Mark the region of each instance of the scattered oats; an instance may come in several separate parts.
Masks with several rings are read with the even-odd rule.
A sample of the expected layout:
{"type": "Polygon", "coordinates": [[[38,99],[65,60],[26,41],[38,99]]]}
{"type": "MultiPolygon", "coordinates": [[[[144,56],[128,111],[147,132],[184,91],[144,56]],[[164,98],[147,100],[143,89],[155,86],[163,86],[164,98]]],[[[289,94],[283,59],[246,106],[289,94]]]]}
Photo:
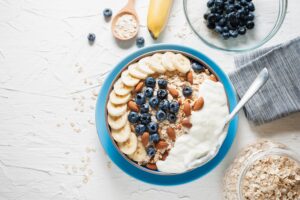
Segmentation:
{"type": "Polygon", "coordinates": [[[73,97],[72,100],[76,100],[76,97],[73,97]]]}
{"type": "Polygon", "coordinates": [[[93,85],[93,82],[91,81],[90,80],[89,85],[93,85]]]}
{"type": "Polygon", "coordinates": [[[92,100],[96,100],[96,97],[92,96],[91,98],[92,100]]]}
{"type": "Polygon", "coordinates": [[[90,109],[93,110],[96,108],[92,105],[90,105],[90,109]]]}
{"type": "Polygon", "coordinates": [[[92,92],[95,97],[97,97],[98,96],[98,92],[94,90],[92,91],[94,92],[92,92]]]}
{"type": "Polygon", "coordinates": [[[79,67],[77,71],[78,73],[82,73],[83,70],[82,67],[79,67]]]}
{"type": "Polygon", "coordinates": [[[73,127],[75,127],[75,123],[71,122],[70,121],[70,126],[73,127]]]}
{"type": "Polygon", "coordinates": [[[78,110],[77,106],[74,110],[74,111],[78,111],[78,110]]]}
{"type": "Polygon", "coordinates": [[[57,127],[61,127],[61,124],[56,124],[57,127]]]}
{"type": "Polygon", "coordinates": [[[93,170],[91,169],[89,169],[88,172],[89,175],[92,175],[93,174],[93,170]]]}
{"type": "Polygon", "coordinates": [[[87,84],[88,81],[86,80],[88,79],[84,79],[84,84],[87,84]]]}
{"type": "Polygon", "coordinates": [[[80,112],[84,112],[84,111],[83,107],[81,110],[80,108],[80,112]]]}
{"type": "Polygon", "coordinates": [[[74,164],[74,166],[72,166],[72,172],[76,174],[77,172],[77,168],[74,164]]]}
{"type": "Polygon", "coordinates": [[[88,147],[86,147],[86,153],[90,153],[91,151],[92,150],[88,147]]]}
{"type": "Polygon", "coordinates": [[[93,121],[89,119],[88,122],[90,125],[94,125],[94,122],[93,121]]]}
{"type": "Polygon", "coordinates": [[[80,98],[84,100],[86,98],[84,96],[80,96],[82,97],[80,98]]]}
{"type": "Polygon", "coordinates": [[[87,175],[84,175],[82,182],[86,184],[87,182],[88,184],[89,178],[87,175]]]}
{"type": "Polygon", "coordinates": [[[74,129],[74,130],[76,133],[80,133],[81,131],[81,129],[77,128],[78,129],[74,129]]]}

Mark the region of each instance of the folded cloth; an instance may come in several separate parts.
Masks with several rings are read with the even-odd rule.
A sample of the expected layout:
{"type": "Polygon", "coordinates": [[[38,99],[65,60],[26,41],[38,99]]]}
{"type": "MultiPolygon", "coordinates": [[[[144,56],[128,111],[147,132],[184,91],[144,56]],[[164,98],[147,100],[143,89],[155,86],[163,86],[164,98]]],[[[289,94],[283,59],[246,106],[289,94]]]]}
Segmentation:
{"type": "Polygon", "coordinates": [[[245,106],[244,109],[246,117],[256,125],[259,125],[288,115],[300,111],[300,36],[288,42],[272,47],[260,50],[243,55],[237,56],[235,59],[236,70],[232,73],[229,76],[237,92],[237,95],[241,98],[245,93],[260,71],[265,67],[268,69],[270,77],[266,84],[261,88],[245,106]]]}

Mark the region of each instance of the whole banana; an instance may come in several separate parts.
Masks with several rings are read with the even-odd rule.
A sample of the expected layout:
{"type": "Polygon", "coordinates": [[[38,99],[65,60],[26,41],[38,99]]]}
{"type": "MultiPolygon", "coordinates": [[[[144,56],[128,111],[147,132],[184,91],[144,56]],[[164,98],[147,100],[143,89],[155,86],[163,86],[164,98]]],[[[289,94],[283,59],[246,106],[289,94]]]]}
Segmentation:
{"type": "Polygon", "coordinates": [[[149,10],[148,11],[147,26],[150,33],[153,38],[156,39],[158,38],[160,34],[163,30],[167,22],[172,5],[173,1],[174,0],[150,0],[149,10]]]}

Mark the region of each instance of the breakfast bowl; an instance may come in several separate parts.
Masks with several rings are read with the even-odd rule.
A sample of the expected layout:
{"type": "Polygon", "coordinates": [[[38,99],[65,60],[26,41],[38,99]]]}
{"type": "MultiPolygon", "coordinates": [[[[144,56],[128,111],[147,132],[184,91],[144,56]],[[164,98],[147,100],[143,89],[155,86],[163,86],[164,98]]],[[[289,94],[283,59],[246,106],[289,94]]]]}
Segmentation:
{"type": "Polygon", "coordinates": [[[233,0],[229,1],[217,0],[184,0],[183,4],[185,16],[189,25],[195,34],[206,44],[215,49],[230,52],[243,52],[255,49],[263,45],[271,39],[279,30],[285,18],[287,9],[288,0],[233,0]],[[207,15],[213,12],[217,17],[217,23],[213,25],[208,25],[209,19],[205,19],[204,15],[209,16],[207,15]],[[246,7],[238,6],[238,9],[226,9],[235,4],[244,5],[240,2],[245,2],[247,9],[245,16],[238,11],[244,11],[246,7]],[[230,15],[238,17],[232,17],[232,19],[238,19],[236,27],[227,26],[227,22],[230,21],[230,15]],[[221,5],[221,9],[216,10],[216,2],[221,5]],[[246,5],[250,3],[253,7],[250,11],[246,5]],[[250,27],[246,27],[247,20],[251,21],[250,27]],[[224,26],[223,21],[227,21],[224,26]],[[214,4],[210,2],[215,2],[215,6],[214,4]],[[232,13],[237,15],[231,15],[232,13]],[[224,27],[226,27],[226,32],[224,27]]]}
{"type": "MultiPolygon", "coordinates": [[[[222,69],[209,58],[200,52],[194,49],[180,45],[166,44],[160,44],[143,48],[131,54],[116,65],[107,77],[103,84],[97,100],[96,113],[96,125],[99,138],[104,149],[112,161],[122,170],[129,175],[139,180],[149,183],[159,185],[176,185],[186,183],[196,179],[206,174],[219,164],[226,155],[230,148],[236,135],[238,120],[237,116],[230,122],[220,144],[216,148],[214,154],[197,166],[180,172],[167,172],[158,170],[149,166],[160,152],[160,147],[157,147],[158,143],[152,146],[157,148],[155,156],[149,159],[146,167],[137,160],[135,155],[132,151],[129,140],[122,142],[124,138],[122,134],[117,137],[118,132],[114,129],[120,129],[121,119],[125,114],[120,117],[119,113],[128,113],[126,109],[130,98],[132,98],[131,93],[128,94],[126,102],[120,105],[113,105],[125,100],[125,98],[119,99],[115,97],[117,93],[126,91],[127,90],[116,90],[121,81],[126,82],[127,86],[134,82],[134,78],[128,80],[128,71],[135,67],[135,63],[150,56],[157,54],[161,55],[167,53],[177,55],[181,58],[183,57],[194,62],[200,63],[205,67],[205,71],[201,72],[199,77],[206,76],[209,83],[223,85],[224,91],[225,101],[227,112],[231,111],[237,103],[236,94],[234,89],[229,79],[222,69]],[[116,120],[112,122],[112,119],[118,119],[120,123],[116,120]],[[117,107],[122,109],[115,110],[117,107]],[[125,108],[126,112],[122,110],[125,108]]],[[[128,114],[123,118],[131,122],[128,126],[131,131],[127,138],[134,138],[134,144],[136,150],[138,145],[144,144],[140,139],[142,135],[138,135],[137,129],[137,125],[132,124],[132,118],[129,119],[128,114]],[[136,131],[136,137],[132,132],[136,131]]],[[[177,125],[181,120],[179,115],[172,124],[166,124],[171,127],[177,125]]],[[[190,98],[187,102],[192,101],[193,97],[188,97],[190,98]]],[[[168,113],[168,121],[172,113],[168,113]]],[[[176,141],[182,136],[176,136],[176,141]]],[[[138,104],[137,95],[137,93],[135,99],[138,104]]],[[[123,133],[127,132],[122,127],[123,133]]],[[[147,155],[150,152],[148,146],[147,155]]],[[[159,120],[157,113],[155,117],[159,120]]],[[[179,73],[174,72],[174,76],[179,73]]],[[[144,129],[141,133],[145,134],[144,129]]],[[[196,94],[197,88],[194,90],[196,94]]],[[[178,130],[182,130],[180,126],[178,130]]],[[[123,123],[130,123],[128,121],[123,123]]],[[[161,133],[158,134],[162,137],[161,133]]],[[[180,108],[178,112],[180,114],[180,108]]]]}

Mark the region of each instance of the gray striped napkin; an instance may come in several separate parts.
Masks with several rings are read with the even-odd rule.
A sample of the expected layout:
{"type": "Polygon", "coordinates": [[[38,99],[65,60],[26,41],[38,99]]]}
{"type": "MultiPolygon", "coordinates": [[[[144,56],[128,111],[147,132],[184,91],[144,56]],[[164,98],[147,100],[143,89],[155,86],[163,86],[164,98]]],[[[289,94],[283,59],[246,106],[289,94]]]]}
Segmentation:
{"type": "Polygon", "coordinates": [[[265,67],[269,70],[270,78],[260,91],[245,105],[244,110],[247,118],[256,125],[259,125],[288,115],[300,111],[300,36],[288,42],[273,47],[267,48],[239,56],[235,57],[236,70],[229,75],[232,82],[236,89],[238,96],[242,97],[260,71],[265,67]]]}

